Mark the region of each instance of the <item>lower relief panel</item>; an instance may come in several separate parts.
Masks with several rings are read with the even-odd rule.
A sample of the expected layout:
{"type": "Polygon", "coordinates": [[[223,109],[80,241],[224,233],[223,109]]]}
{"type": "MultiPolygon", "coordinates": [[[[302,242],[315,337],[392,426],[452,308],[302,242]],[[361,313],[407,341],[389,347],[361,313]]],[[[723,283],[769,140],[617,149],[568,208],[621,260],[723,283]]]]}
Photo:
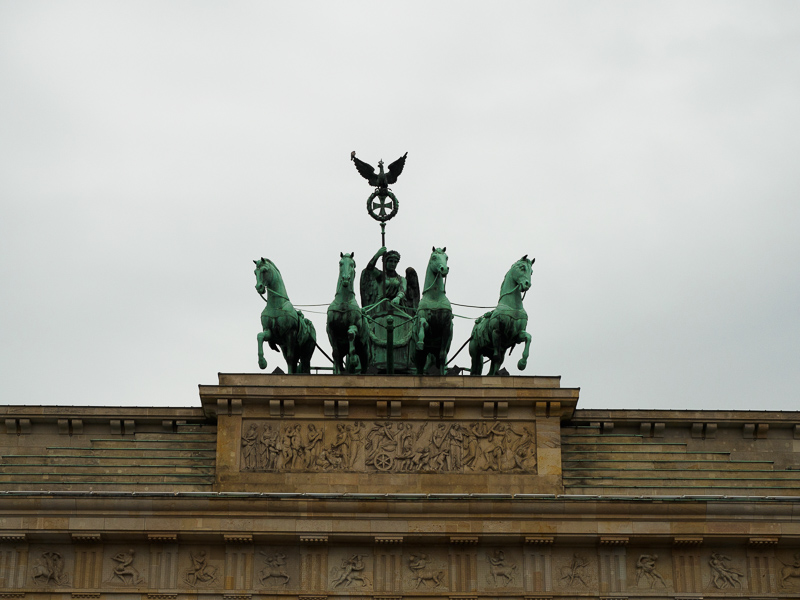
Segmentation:
{"type": "Polygon", "coordinates": [[[367,597],[388,600],[404,597],[465,599],[478,598],[628,598],[800,598],[800,548],[706,547],[540,544],[471,544],[427,545],[400,542],[384,544],[269,545],[256,543],[193,545],[178,544],[24,544],[0,546],[0,598],[130,598],[154,600],[177,598],[216,598],[232,600],[260,597],[317,600],[328,597],[367,597]]]}

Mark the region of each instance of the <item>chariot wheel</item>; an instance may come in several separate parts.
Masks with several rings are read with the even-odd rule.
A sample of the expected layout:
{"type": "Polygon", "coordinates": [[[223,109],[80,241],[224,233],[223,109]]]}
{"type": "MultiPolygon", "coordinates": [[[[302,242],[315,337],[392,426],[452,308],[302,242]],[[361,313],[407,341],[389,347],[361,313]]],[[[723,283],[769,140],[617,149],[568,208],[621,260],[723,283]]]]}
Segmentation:
{"type": "Polygon", "coordinates": [[[392,467],[394,463],[394,459],[388,454],[383,451],[375,456],[374,461],[374,467],[380,471],[389,471],[392,467]]]}

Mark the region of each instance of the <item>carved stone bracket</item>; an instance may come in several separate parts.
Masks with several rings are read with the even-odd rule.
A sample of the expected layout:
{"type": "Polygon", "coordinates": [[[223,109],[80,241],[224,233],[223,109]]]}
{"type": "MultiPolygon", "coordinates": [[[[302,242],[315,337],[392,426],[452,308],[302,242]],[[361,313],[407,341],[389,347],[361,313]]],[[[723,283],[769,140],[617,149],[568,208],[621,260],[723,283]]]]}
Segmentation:
{"type": "Polygon", "coordinates": [[[403,540],[403,536],[376,536],[374,539],[375,544],[391,544],[393,545],[402,544],[403,540]]]}
{"type": "Polygon", "coordinates": [[[176,600],[178,593],[162,593],[154,592],[152,593],[148,593],[147,596],[148,600],[176,600]]]}
{"type": "Polygon", "coordinates": [[[177,543],[177,533],[148,533],[147,537],[149,542],[154,543],[177,543]]]}
{"type": "Polygon", "coordinates": [[[779,538],[777,537],[751,537],[748,541],[748,545],[759,547],[765,547],[774,546],[778,544],[779,538]]]}
{"type": "Polygon", "coordinates": [[[7,599],[21,599],[25,597],[25,592],[0,592],[0,598],[7,599]]]}
{"type": "Polygon", "coordinates": [[[93,533],[83,532],[81,533],[72,533],[71,536],[73,542],[80,543],[99,543],[101,540],[101,533],[93,533]]]}
{"type": "Polygon", "coordinates": [[[236,544],[253,543],[253,538],[252,534],[247,534],[241,533],[239,534],[225,534],[223,535],[225,543],[236,544]]]}
{"type": "Polygon", "coordinates": [[[325,595],[300,595],[299,597],[298,595],[298,600],[327,600],[327,596],[325,595]]]}
{"type": "Polygon", "coordinates": [[[526,536],[524,540],[525,544],[538,545],[552,545],[554,542],[554,536],[526,536]]]}
{"type": "Polygon", "coordinates": [[[703,537],[697,536],[679,536],[673,538],[673,544],[676,546],[700,546],[703,542],[703,537]]]}
{"type": "Polygon", "coordinates": [[[252,594],[248,593],[223,593],[223,600],[249,600],[252,598],[252,594]]]}
{"type": "Polygon", "coordinates": [[[71,598],[78,599],[86,599],[84,600],[92,599],[101,598],[101,592],[71,592],[71,598]]]}
{"type": "Polygon", "coordinates": [[[324,535],[301,535],[299,539],[301,544],[328,544],[328,536],[324,535]]]}
{"type": "Polygon", "coordinates": [[[629,538],[625,536],[601,536],[599,539],[599,544],[602,546],[623,546],[629,544],[629,538]]]}
{"type": "Polygon", "coordinates": [[[473,545],[477,544],[479,540],[478,536],[451,536],[449,540],[451,544],[462,545],[473,545]]]}
{"type": "Polygon", "coordinates": [[[3,533],[0,537],[0,541],[7,542],[17,543],[26,541],[26,537],[25,533],[3,533]]]}

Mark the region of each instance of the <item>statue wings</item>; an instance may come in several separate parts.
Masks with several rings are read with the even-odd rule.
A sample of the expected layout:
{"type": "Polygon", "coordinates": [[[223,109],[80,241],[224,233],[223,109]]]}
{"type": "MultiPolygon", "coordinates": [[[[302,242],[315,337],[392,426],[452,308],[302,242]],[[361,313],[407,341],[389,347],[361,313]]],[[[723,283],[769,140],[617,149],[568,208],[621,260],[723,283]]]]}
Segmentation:
{"type": "Polygon", "coordinates": [[[351,157],[360,175],[369,181],[370,185],[376,187],[385,187],[396,182],[404,167],[407,156],[407,152],[401,157],[389,165],[386,173],[375,173],[375,168],[367,163],[359,159],[355,156],[355,152],[351,152],[351,157]]]}

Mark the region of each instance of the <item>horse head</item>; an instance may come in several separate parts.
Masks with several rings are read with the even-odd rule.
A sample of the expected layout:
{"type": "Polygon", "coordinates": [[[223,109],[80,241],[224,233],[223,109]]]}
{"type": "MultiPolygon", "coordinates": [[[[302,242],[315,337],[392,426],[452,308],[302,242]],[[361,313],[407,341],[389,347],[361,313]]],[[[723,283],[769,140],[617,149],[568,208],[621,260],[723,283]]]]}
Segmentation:
{"type": "Polygon", "coordinates": [[[432,253],[429,261],[428,270],[432,272],[435,275],[446,277],[449,272],[449,268],[447,264],[448,258],[446,251],[446,247],[440,248],[432,247],[432,253]]]}
{"type": "Polygon", "coordinates": [[[530,289],[531,283],[532,266],[536,259],[528,259],[527,254],[514,263],[507,274],[501,289],[501,296],[510,293],[516,289],[523,293],[530,289]]]}
{"type": "Polygon", "coordinates": [[[280,280],[279,272],[276,266],[268,259],[262,257],[257,261],[252,261],[255,263],[256,267],[254,272],[257,280],[256,289],[258,293],[263,295],[272,285],[273,278],[277,275],[280,280]]]}
{"type": "Polygon", "coordinates": [[[356,264],[354,258],[354,252],[348,254],[340,252],[339,271],[339,282],[343,289],[350,288],[355,278],[356,268],[356,264]]]}

